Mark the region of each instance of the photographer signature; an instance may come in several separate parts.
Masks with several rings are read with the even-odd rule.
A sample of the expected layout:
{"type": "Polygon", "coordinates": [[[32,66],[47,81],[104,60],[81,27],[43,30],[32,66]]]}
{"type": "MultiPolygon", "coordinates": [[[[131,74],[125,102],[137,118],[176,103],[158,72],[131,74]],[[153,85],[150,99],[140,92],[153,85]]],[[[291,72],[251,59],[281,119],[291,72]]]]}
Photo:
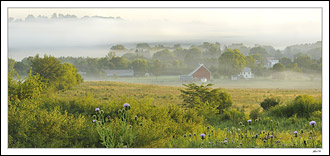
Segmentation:
{"type": "Polygon", "coordinates": [[[313,153],[317,153],[322,151],[321,150],[313,150],[313,153]]]}

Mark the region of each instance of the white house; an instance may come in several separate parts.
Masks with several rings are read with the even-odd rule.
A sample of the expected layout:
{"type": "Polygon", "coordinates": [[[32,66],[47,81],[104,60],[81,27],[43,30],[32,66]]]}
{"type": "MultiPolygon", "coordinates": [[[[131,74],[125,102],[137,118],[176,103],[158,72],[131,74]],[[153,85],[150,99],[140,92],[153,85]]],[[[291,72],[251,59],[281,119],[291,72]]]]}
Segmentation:
{"type": "Polygon", "coordinates": [[[254,78],[254,74],[252,74],[251,68],[246,68],[246,67],[237,75],[233,75],[231,76],[231,80],[247,79],[251,79],[254,78]]]}
{"type": "Polygon", "coordinates": [[[273,58],[267,58],[267,62],[264,67],[271,68],[277,63],[279,63],[279,60],[277,60],[273,58]]]}
{"type": "Polygon", "coordinates": [[[240,72],[239,76],[240,75],[247,79],[254,78],[254,74],[252,74],[251,68],[246,68],[246,67],[240,72]]]}

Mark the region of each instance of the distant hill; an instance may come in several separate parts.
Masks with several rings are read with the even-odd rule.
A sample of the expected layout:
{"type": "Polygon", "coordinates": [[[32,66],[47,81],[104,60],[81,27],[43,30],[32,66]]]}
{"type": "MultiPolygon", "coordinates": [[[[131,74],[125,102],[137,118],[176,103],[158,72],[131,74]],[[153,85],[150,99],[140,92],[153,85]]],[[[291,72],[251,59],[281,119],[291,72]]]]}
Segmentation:
{"type": "Polygon", "coordinates": [[[283,50],[283,55],[284,55],[290,58],[293,58],[295,54],[300,53],[306,54],[310,56],[311,58],[315,59],[319,59],[322,55],[322,41],[317,41],[316,43],[312,43],[300,44],[288,46],[283,50]]]}

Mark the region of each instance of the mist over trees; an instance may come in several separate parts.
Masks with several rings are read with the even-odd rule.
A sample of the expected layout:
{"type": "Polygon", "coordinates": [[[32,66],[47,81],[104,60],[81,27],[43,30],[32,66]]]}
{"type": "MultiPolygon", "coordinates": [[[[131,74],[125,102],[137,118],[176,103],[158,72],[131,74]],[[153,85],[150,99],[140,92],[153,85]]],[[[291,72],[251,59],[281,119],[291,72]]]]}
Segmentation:
{"type": "MultiPolygon", "coordinates": [[[[286,53],[275,49],[271,46],[265,46],[257,45],[251,48],[240,44],[233,44],[228,46],[217,43],[204,42],[199,45],[193,45],[184,48],[179,44],[167,45],[157,44],[153,46],[147,43],[137,43],[135,49],[126,48],[125,45],[119,44],[112,46],[107,54],[103,57],[94,58],[90,57],[67,57],[49,58],[47,57],[42,60],[52,62],[55,70],[60,72],[57,74],[61,74],[64,67],[58,68],[59,61],[63,63],[69,63],[75,66],[79,72],[85,73],[81,77],[105,77],[105,70],[113,70],[134,69],[134,76],[143,76],[147,73],[154,76],[169,75],[184,75],[189,73],[202,63],[211,70],[213,78],[229,78],[233,75],[240,73],[244,67],[251,68],[253,74],[258,77],[266,77],[272,75],[274,79],[283,79],[285,76],[278,74],[285,71],[297,72],[309,74],[320,74],[322,69],[321,57],[314,59],[317,55],[310,56],[310,50],[304,50],[305,53],[301,52],[297,53],[290,58],[291,53],[286,53]],[[278,59],[279,63],[275,64],[272,68],[267,67],[269,59],[278,59]],[[125,53],[121,56],[117,56],[116,53],[118,50],[125,53]],[[245,51],[245,54],[240,51],[243,47],[250,52],[245,51]],[[235,47],[238,49],[232,49],[227,47],[235,47]],[[148,54],[148,56],[142,55],[143,54],[148,54]]],[[[31,66],[34,72],[40,68],[43,64],[37,54],[35,57],[27,57],[18,62],[10,58],[8,64],[9,70],[15,69],[19,74],[23,76],[27,74],[31,66]]],[[[315,44],[306,44],[312,49],[322,48],[315,45],[322,45],[317,41],[315,44]]],[[[299,45],[289,46],[298,49],[299,45]]],[[[65,67],[71,70],[71,66],[67,65],[65,67]]],[[[44,75],[44,71],[40,71],[42,77],[44,75]]],[[[60,75],[53,75],[54,78],[60,75]]],[[[47,75],[51,80],[51,75],[47,75]]],[[[305,44],[300,45],[305,47],[305,44]]],[[[54,69],[49,67],[49,70],[54,69]]]]}

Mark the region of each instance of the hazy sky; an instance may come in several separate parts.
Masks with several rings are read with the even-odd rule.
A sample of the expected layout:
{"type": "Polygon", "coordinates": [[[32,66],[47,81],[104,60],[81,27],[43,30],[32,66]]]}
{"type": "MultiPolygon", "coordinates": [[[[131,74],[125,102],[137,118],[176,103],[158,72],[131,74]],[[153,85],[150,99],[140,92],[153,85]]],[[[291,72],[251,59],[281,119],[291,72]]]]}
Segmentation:
{"type": "Polygon", "coordinates": [[[124,21],[92,21],[88,23],[77,22],[75,23],[41,24],[9,24],[9,49],[19,49],[20,46],[26,46],[35,47],[40,46],[45,47],[90,45],[115,44],[129,42],[154,42],[185,41],[196,40],[201,41],[218,42],[226,44],[235,43],[243,43],[247,45],[261,44],[262,45],[271,45],[278,49],[282,49],[289,45],[305,43],[314,43],[321,40],[321,23],[322,13],[320,8],[213,8],[80,8],[62,9],[38,8],[34,9],[16,8],[8,8],[8,17],[25,19],[27,15],[31,14],[35,16],[42,15],[50,17],[54,13],[75,15],[79,18],[86,16],[104,16],[121,17],[124,21]]]}

